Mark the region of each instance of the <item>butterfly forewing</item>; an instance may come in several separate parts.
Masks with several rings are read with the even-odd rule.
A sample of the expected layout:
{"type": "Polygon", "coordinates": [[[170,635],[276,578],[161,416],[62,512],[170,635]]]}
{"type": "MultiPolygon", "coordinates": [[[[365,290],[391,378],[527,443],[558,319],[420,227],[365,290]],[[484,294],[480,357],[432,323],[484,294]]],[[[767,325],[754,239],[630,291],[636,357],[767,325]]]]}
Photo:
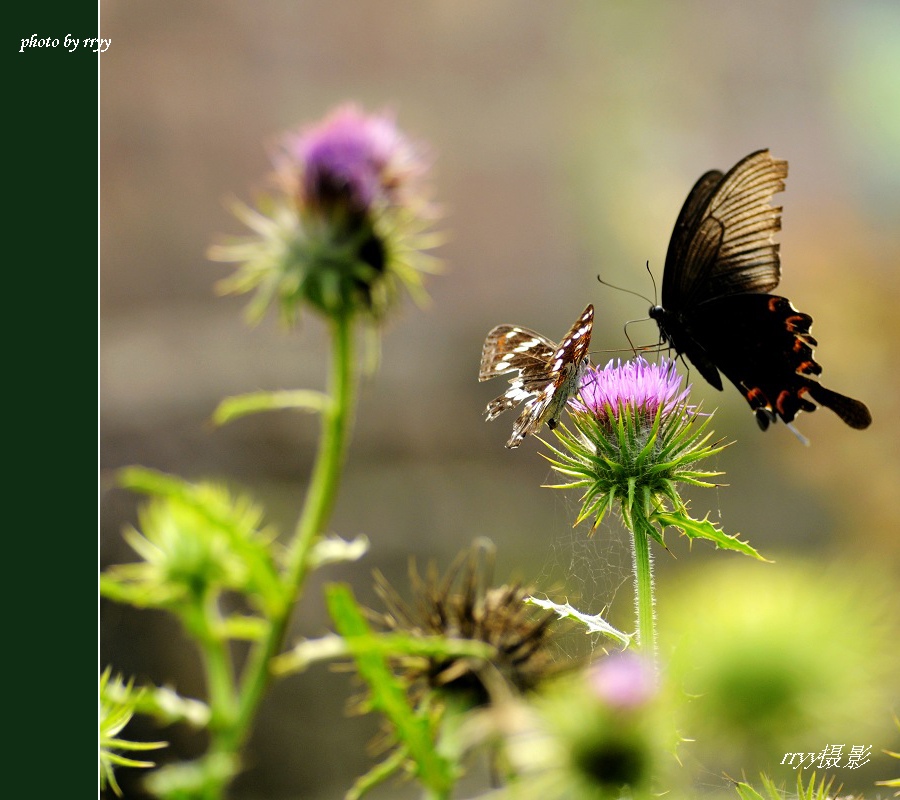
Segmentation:
{"type": "Polygon", "coordinates": [[[740,292],[766,292],[777,286],[780,278],[778,247],[773,238],[780,227],[781,208],[771,206],[771,200],[775,193],[783,191],[787,174],[787,161],[773,159],[767,150],[760,150],[744,158],[724,176],[718,171],[711,171],[702,176],[689,195],[676,224],[667,254],[662,293],[663,306],[683,308],[725,294],[740,292]]]}
{"type": "Polygon", "coordinates": [[[525,401],[523,410],[514,425],[513,432],[506,446],[516,448],[526,435],[537,432],[545,422],[552,428],[556,425],[569,398],[577,393],[580,376],[589,364],[588,353],[593,323],[593,306],[589,305],[558,346],[542,335],[527,328],[511,325],[500,325],[490,331],[484,343],[479,374],[480,381],[511,372],[517,372],[505,393],[489,403],[486,409],[486,416],[489,421],[504,411],[525,401]]]}
{"type": "Polygon", "coordinates": [[[781,225],[781,208],[771,204],[774,194],[784,190],[788,162],[772,158],[767,150],[759,150],[744,158],[726,174],[714,170],[704,174],[692,189],[678,217],[667,252],[662,289],[662,305],[650,309],[662,335],[678,353],[687,357],[709,383],[722,390],[721,371],[740,391],[756,414],[761,429],[778,419],[790,424],[798,412],[815,410],[814,401],[829,408],[851,427],[865,428],[872,419],[865,404],[825,388],[815,378],[822,372],[812,353],[816,343],[810,332],[812,318],[796,310],[786,298],[768,294],[780,281],[779,245],[773,240],[781,225]]]}
{"type": "Polygon", "coordinates": [[[677,218],[667,251],[662,286],[662,301],[665,307],[670,306],[674,298],[683,297],[691,281],[690,273],[698,270],[701,265],[707,263],[709,255],[690,251],[700,246],[718,248],[718,243],[709,235],[698,237],[698,230],[703,221],[710,198],[723,177],[723,173],[715,170],[706,173],[699,179],[690,192],[677,218]],[[682,264],[689,265],[690,269],[675,270],[669,268],[669,264],[682,264]]]}
{"type": "Polygon", "coordinates": [[[484,342],[479,373],[479,382],[516,370],[539,370],[550,360],[556,349],[556,345],[544,336],[527,328],[511,325],[498,325],[490,331],[484,342]]]}

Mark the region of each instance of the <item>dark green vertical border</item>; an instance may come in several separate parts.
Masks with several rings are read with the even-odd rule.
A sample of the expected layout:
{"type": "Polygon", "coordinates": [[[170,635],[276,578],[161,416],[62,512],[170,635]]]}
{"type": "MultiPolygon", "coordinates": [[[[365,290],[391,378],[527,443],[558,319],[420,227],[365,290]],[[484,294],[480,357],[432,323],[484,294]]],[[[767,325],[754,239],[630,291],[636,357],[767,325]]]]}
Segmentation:
{"type": "Polygon", "coordinates": [[[3,547],[6,663],[16,666],[19,717],[16,771],[25,778],[28,795],[91,795],[91,781],[96,783],[97,579],[97,495],[98,55],[85,50],[69,54],[62,46],[19,52],[21,39],[36,33],[39,37],[98,36],[99,7],[91,3],[46,1],[12,5],[6,10],[6,125],[8,129],[3,187],[9,218],[3,228],[9,248],[2,258],[3,380],[5,401],[5,507],[11,511],[4,526],[3,547]]]}

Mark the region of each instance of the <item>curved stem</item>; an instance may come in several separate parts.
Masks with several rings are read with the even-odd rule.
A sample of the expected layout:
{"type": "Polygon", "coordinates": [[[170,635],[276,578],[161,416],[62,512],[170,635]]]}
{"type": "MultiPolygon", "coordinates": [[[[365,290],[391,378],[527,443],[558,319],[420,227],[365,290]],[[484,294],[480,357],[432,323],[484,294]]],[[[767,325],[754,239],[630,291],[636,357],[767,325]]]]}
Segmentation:
{"type": "Polygon", "coordinates": [[[290,607],[302,589],[308,569],[310,551],[323,531],[334,505],[348,441],[354,406],[355,392],[353,333],[349,318],[342,317],[332,321],[333,353],[329,407],[323,416],[323,429],[312,478],[307,493],[302,514],[298,521],[289,551],[288,566],[288,585],[295,589],[289,601],[290,607]]]}
{"type": "Polygon", "coordinates": [[[635,600],[637,623],[637,640],[639,648],[655,667],[657,653],[654,590],[649,537],[643,527],[651,523],[634,514],[632,534],[634,571],[635,577],[635,600]]]}
{"type": "Polygon", "coordinates": [[[284,575],[282,604],[272,615],[270,629],[252,650],[245,669],[240,692],[240,703],[234,725],[214,742],[214,748],[233,752],[241,746],[248,736],[260,701],[271,676],[269,663],[281,648],[293,606],[301,594],[309,568],[309,557],[313,547],[323,531],[334,505],[348,441],[354,407],[355,389],[353,330],[349,316],[330,320],[333,342],[331,372],[329,378],[329,401],[322,415],[322,430],[315,464],[301,514],[288,550],[287,569],[284,575]]]}

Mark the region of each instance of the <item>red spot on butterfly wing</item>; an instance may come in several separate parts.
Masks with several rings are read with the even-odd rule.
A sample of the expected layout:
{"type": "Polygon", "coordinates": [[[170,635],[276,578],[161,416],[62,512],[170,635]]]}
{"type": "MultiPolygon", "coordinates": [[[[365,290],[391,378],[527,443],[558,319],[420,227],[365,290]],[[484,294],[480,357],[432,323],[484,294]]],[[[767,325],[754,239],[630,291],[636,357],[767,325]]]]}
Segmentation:
{"type": "Polygon", "coordinates": [[[761,408],[770,408],[770,404],[768,399],[764,392],[758,387],[753,387],[745,391],[745,396],[752,410],[755,410],[761,408]]]}

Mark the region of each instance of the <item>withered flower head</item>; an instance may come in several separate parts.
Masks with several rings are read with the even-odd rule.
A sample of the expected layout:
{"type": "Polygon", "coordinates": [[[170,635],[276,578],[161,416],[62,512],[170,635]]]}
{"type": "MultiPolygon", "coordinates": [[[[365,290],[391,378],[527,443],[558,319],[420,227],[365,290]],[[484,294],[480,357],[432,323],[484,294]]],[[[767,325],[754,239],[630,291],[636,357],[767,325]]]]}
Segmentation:
{"type": "Polygon", "coordinates": [[[441,655],[400,657],[398,661],[407,679],[416,691],[438,690],[467,701],[472,706],[485,705],[491,701],[499,677],[504,687],[522,693],[536,688],[541,681],[557,671],[551,652],[553,636],[549,626],[555,614],[551,612],[536,616],[525,600],[532,592],[520,583],[492,586],[494,546],[482,540],[460,554],[442,577],[434,563],[429,564],[423,577],[412,560],[410,564],[411,602],[407,603],[380,573],[376,573],[375,589],[385,606],[386,613],[372,614],[373,621],[387,631],[417,636],[438,636],[484,643],[494,648],[490,659],[441,655]]]}

